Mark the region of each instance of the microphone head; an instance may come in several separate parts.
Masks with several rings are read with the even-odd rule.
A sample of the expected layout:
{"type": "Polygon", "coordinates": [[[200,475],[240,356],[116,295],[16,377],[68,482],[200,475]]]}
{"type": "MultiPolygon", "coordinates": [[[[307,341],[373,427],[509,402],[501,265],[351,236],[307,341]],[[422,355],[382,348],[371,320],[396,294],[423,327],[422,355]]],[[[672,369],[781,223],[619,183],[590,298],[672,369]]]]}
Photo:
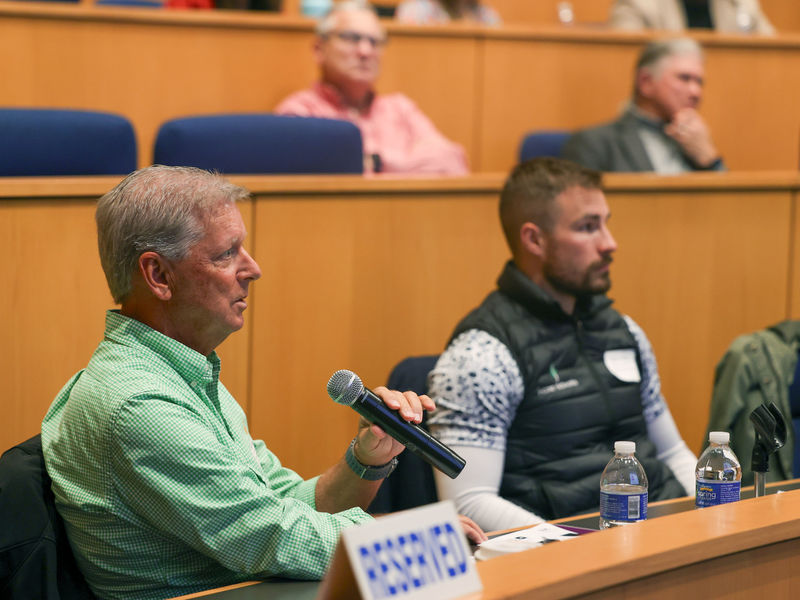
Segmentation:
{"type": "Polygon", "coordinates": [[[351,371],[347,370],[339,370],[332,375],[327,384],[327,392],[333,401],[346,406],[351,406],[361,394],[364,388],[363,384],[359,377],[351,371]]]}

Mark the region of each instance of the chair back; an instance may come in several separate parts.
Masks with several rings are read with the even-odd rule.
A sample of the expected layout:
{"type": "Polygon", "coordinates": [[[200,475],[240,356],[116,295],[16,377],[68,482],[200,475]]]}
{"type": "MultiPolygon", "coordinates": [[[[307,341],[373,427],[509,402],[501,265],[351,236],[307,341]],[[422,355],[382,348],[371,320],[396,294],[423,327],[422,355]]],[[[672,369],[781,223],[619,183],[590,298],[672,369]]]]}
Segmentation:
{"type": "Polygon", "coordinates": [[[132,125],[125,117],[107,113],[73,110],[29,108],[0,108],[0,176],[124,175],[136,170],[136,140],[132,125]]]}
{"type": "Polygon", "coordinates": [[[796,478],[800,477],[800,356],[799,356],[793,376],[793,380],[789,390],[789,396],[794,445],[793,464],[793,476],[796,478]]]}
{"type": "Polygon", "coordinates": [[[227,173],[248,174],[292,174],[363,173],[363,150],[360,130],[352,123],[340,120],[267,114],[222,114],[175,119],[162,124],[158,132],[154,150],[154,164],[190,166],[227,173]]]}
{"type": "Polygon", "coordinates": [[[523,162],[530,159],[540,157],[552,157],[556,158],[560,157],[562,149],[566,141],[570,137],[570,132],[559,130],[542,130],[540,131],[532,131],[525,135],[520,146],[519,153],[519,162],[523,162]]]}
{"type": "Polygon", "coordinates": [[[56,510],[50,479],[45,468],[40,435],[36,436],[4,452],[0,458],[0,556],[0,598],[11,600],[27,600],[31,598],[54,600],[90,600],[94,598],[77,566],[66,536],[63,523],[56,510]]]}
{"type": "MultiPolygon", "coordinates": [[[[398,458],[398,464],[395,470],[383,483],[369,508],[369,512],[379,514],[412,508],[438,501],[432,468],[420,458],[406,450],[398,458]]],[[[413,391],[419,394],[427,393],[427,376],[434,367],[439,357],[437,354],[406,358],[396,365],[389,377],[386,387],[402,391],[413,391]]]]}

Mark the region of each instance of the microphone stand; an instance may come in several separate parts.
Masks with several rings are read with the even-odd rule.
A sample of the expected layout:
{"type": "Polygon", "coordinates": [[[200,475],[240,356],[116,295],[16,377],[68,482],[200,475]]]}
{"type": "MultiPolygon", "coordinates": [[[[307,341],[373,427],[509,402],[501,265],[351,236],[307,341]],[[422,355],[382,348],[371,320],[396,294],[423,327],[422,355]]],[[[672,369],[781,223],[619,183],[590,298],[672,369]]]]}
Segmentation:
{"type": "Polygon", "coordinates": [[[766,473],[769,469],[769,456],[785,445],[787,429],[785,421],[779,409],[772,401],[767,404],[762,404],[752,411],[749,418],[753,424],[756,433],[756,437],[751,459],[751,468],[754,473],[755,497],[765,496],[766,473]]]}

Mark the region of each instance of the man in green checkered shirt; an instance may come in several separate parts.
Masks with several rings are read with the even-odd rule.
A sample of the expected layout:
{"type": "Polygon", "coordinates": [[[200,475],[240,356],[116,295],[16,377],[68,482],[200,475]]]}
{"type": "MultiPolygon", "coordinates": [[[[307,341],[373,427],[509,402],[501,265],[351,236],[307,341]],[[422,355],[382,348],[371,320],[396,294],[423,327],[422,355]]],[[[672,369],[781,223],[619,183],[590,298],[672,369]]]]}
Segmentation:
{"type": "MultiPolygon", "coordinates": [[[[228,335],[242,327],[249,284],[260,276],[259,267],[243,246],[246,232],[236,202],[249,196],[245,190],[200,169],[153,166],[132,174],[99,200],[96,213],[100,259],[113,297],[122,308],[107,312],[105,335],[86,368],[72,377],[53,402],[41,426],[44,455],[59,510],[78,563],[94,593],[103,598],[165,598],[254,578],[276,576],[317,580],[325,572],[342,528],[371,519],[364,511],[403,445],[363,421],[346,457],[317,478],[306,481],[282,465],[261,441],[250,438],[244,413],[219,380],[220,362],[214,350],[228,335]]],[[[434,408],[430,398],[376,388],[383,400],[409,420],[420,421],[423,410],[434,408]]],[[[483,534],[464,528],[475,540],[483,534]]]]}

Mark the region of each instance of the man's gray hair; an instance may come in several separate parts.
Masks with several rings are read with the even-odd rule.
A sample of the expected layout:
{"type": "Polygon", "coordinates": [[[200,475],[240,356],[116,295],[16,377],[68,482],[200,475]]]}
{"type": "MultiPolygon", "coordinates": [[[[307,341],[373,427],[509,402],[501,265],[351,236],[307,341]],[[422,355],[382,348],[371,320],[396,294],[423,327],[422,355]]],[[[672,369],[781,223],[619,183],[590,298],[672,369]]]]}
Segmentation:
{"type": "Polygon", "coordinates": [[[334,2],[330,10],[317,22],[316,29],[316,34],[320,37],[325,37],[333,31],[336,25],[337,15],[341,13],[363,11],[365,10],[370,11],[377,16],[377,12],[373,6],[366,0],[343,0],[339,2],[334,2]]]}
{"type": "Polygon", "coordinates": [[[636,63],[635,72],[637,76],[642,69],[649,69],[652,74],[657,78],[664,59],[668,57],[691,54],[696,55],[702,59],[703,57],[703,50],[699,43],[690,38],[670,38],[668,39],[658,40],[648,43],[642,50],[636,63]]]}
{"type": "Polygon", "coordinates": [[[216,173],[190,167],[173,167],[154,165],[137,171],[129,175],[98,201],[95,217],[97,226],[99,255],[109,288],[115,303],[123,303],[131,293],[133,276],[138,267],[138,259],[143,252],[152,251],[172,261],[181,260],[204,235],[206,220],[220,207],[249,197],[248,191],[227,181],[216,173]]]}

